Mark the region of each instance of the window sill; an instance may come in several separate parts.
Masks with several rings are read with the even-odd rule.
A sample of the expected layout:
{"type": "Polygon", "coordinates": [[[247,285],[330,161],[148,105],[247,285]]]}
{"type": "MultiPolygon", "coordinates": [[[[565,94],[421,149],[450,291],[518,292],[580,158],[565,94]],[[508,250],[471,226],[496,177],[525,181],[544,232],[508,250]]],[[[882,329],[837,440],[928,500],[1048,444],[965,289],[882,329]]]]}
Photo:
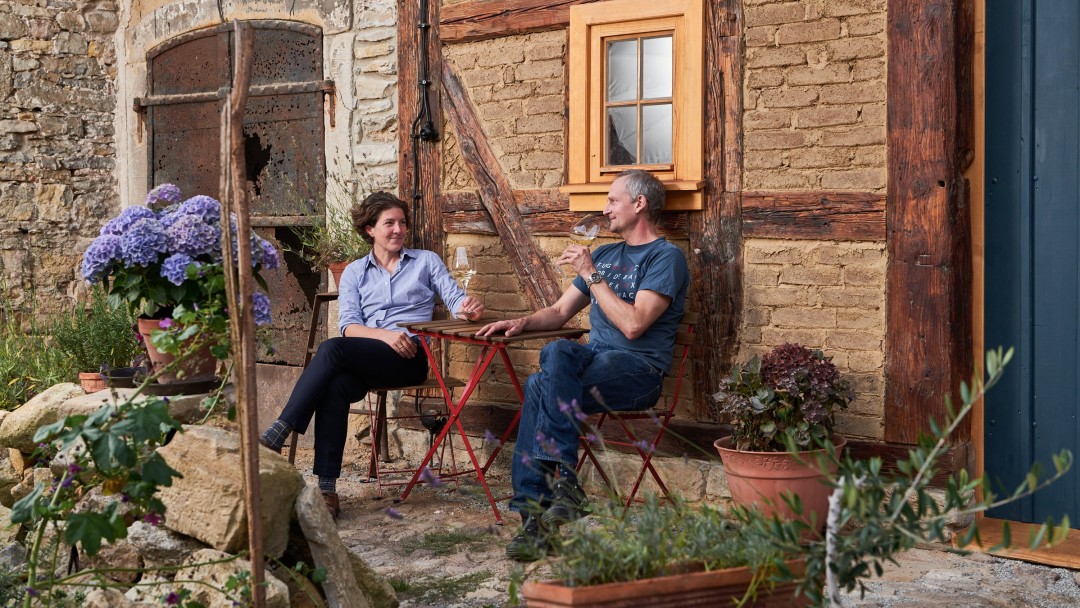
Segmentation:
{"type": "MultiPolygon", "coordinates": [[[[666,199],[665,210],[671,211],[703,210],[705,180],[668,180],[662,182],[665,189],[666,199]]],[[[569,211],[602,211],[606,203],[610,183],[606,182],[593,183],[567,184],[559,188],[562,193],[569,195],[569,211]]]]}

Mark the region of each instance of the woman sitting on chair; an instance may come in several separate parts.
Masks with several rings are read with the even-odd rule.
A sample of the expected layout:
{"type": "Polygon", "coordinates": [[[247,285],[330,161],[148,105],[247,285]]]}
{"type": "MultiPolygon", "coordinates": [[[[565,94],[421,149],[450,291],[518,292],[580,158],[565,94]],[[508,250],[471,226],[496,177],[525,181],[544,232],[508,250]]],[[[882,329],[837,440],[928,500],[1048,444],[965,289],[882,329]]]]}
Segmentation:
{"type": "Polygon", "coordinates": [[[418,338],[398,324],[431,320],[436,293],[454,316],[476,321],[484,310],[482,303],[461,291],[437,253],[403,247],[408,230],[407,207],[400,199],[386,192],[375,192],[352,210],[353,223],[362,238],[372,245],[370,254],[351,263],[343,272],[339,288],[339,326],[342,336],[325,340],[303,372],[279,418],[258,438],[261,444],[279,453],[291,432],[305,433],[314,414],[314,471],[328,509],[335,518],[341,512],[335,486],[340,473],[347,432],[349,404],[361,400],[372,387],[402,387],[421,383],[427,378],[428,364],[418,338]]]}

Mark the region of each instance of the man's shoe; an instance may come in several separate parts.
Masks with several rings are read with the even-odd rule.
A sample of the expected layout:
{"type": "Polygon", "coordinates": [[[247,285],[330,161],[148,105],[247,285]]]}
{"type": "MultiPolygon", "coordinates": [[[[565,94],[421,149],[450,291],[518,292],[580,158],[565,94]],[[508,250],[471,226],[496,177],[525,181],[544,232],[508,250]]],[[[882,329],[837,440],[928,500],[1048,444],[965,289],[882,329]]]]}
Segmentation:
{"type": "Polygon", "coordinates": [[[555,528],[583,517],[589,513],[587,496],[582,488],[575,481],[560,479],[555,482],[553,490],[552,503],[542,516],[542,523],[549,527],[555,528]]]}
{"type": "Polygon", "coordinates": [[[338,519],[341,511],[338,494],[333,492],[322,492],[322,496],[331,516],[334,520],[338,519]]]}
{"type": "Polygon", "coordinates": [[[533,562],[545,557],[551,547],[550,531],[536,517],[528,516],[517,534],[511,539],[506,548],[506,554],[512,560],[520,562],[533,562]]]}

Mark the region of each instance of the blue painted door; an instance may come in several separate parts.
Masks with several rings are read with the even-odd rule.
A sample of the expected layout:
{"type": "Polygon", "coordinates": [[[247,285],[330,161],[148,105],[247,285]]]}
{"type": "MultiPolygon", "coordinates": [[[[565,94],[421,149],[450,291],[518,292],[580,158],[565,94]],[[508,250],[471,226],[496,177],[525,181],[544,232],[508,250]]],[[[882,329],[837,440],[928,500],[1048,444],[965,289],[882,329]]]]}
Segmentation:
{"type": "MultiPolygon", "coordinates": [[[[1080,182],[1080,4],[1075,0],[987,0],[986,109],[986,271],[985,332],[987,346],[1016,346],[1016,355],[1003,382],[987,396],[985,415],[985,466],[996,489],[1013,490],[1036,460],[1052,471],[1051,455],[1066,447],[1078,455],[1078,424],[1080,361],[1080,182]]],[[[1035,522],[1067,513],[1074,522],[1080,521],[1080,468],[1074,468],[1068,477],[1030,499],[998,509],[990,515],[1018,521],[1035,522]]]]}

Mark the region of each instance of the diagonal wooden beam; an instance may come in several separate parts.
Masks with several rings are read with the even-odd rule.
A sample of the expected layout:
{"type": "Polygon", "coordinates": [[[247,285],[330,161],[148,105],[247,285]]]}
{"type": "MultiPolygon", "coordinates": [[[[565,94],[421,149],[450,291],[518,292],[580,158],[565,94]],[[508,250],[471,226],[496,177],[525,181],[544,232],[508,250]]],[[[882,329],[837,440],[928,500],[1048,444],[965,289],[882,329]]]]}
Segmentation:
{"type": "Polygon", "coordinates": [[[537,310],[555,303],[561,294],[558,283],[549,261],[530,237],[515,202],[515,193],[488,143],[467,93],[449,62],[443,62],[442,71],[445,112],[457,134],[462,157],[478,187],[480,198],[506,248],[511,266],[522,282],[531,305],[537,310]]]}

